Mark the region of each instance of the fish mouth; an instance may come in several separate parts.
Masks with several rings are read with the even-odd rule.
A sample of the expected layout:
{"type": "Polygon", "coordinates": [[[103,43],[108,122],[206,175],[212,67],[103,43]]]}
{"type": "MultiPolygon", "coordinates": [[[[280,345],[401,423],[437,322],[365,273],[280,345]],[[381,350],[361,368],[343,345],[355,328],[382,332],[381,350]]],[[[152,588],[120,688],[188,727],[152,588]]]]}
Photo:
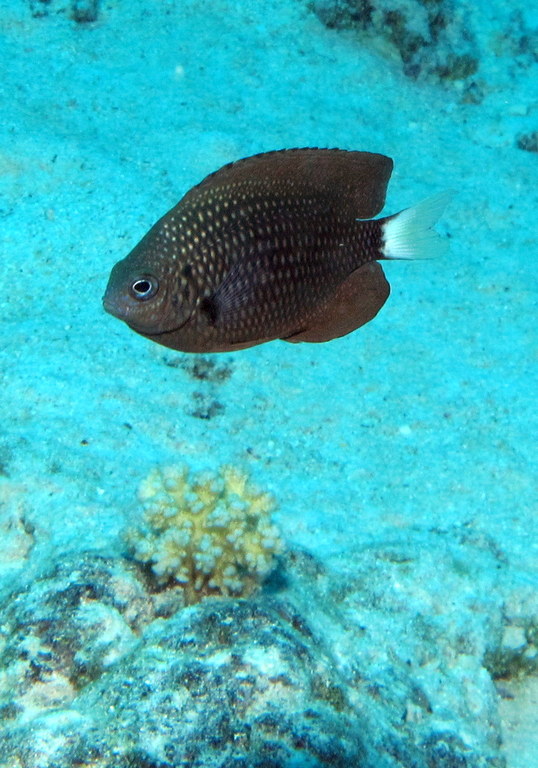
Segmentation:
{"type": "Polygon", "coordinates": [[[130,313],[126,310],[124,303],[119,303],[105,293],[102,299],[103,308],[109,314],[126,323],[126,325],[134,331],[142,335],[151,339],[165,335],[169,333],[175,333],[188,323],[191,318],[191,314],[182,322],[175,323],[170,326],[165,325],[163,329],[153,329],[142,324],[137,324],[136,318],[130,317],[130,313]]]}
{"type": "Polygon", "coordinates": [[[119,319],[123,320],[125,315],[124,311],[120,311],[118,305],[105,294],[102,299],[103,309],[108,313],[119,319]]]}
{"type": "Polygon", "coordinates": [[[141,335],[150,339],[156,339],[168,336],[174,334],[182,329],[189,321],[192,318],[189,316],[182,322],[172,327],[166,327],[161,330],[142,328],[130,322],[125,321],[129,328],[130,328],[141,335]]]}
{"type": "Polygon", "coordinates": [[[167,328],[159,331],[153,330],[144,329],[132,323],[125,321],[129,328],[142,335],[148,338],[152,339],[164,336],[168,334],[172,334],[178,331],[184,327],[187,323],[190,318],[189,318],[182,323],[172,328],[167,328]]]}

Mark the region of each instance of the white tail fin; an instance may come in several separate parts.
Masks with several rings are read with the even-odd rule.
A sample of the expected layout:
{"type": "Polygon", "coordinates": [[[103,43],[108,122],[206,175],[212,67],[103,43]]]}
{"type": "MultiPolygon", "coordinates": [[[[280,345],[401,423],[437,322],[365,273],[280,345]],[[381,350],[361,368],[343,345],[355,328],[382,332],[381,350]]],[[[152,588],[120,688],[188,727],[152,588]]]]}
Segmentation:
{"type": "Polygon", "coordinates": [[[433,258],[444,254],[448,249],[448,241],[444,239],[432,228],[439,218],[454,193],[450,191],[445,191],[429,198],[393,216],[389,217],[382,223],[383,237],[383,242],[381,250],[385,259],[414,259],[433,258]]]}

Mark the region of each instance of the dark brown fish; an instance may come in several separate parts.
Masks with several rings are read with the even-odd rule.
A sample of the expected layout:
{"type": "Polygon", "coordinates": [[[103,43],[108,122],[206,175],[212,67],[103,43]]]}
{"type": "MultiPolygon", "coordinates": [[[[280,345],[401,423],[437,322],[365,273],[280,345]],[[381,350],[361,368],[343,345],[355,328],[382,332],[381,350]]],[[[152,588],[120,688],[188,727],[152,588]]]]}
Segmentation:
{"type": "Polygon", "coordinates": [[[374,318],[391,291],[377,260],[437,255],[444,244],[432,228],[448,199],[444,193],[393,216],[369,221],[381,211],[393,165],[391,158],[374,153],[319,149],[295,149],[264,153],[226,165],[190,190],[173,209],[157,222],[130,254],[113,268],[103,301],[105,309],[141,334],[165,346],[188,352],[214,352],[241,349],[278,338],[293,342],[322,342],[347,334],[374,318]]]}

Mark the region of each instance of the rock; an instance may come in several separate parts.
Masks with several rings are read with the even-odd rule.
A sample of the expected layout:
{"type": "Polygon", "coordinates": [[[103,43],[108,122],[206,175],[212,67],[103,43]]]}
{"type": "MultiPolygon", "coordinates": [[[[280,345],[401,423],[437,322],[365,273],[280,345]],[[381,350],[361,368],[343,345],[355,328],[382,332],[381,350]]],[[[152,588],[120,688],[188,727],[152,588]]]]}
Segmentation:
{"type": "Polygon", "coordinates": [[[209,597],[197,604],[173,610],[175,586],[170,587],[166,616],[157,616],[155,597],[149,593],[143,572],[128,562],[87,554],[79,565],[73,559],[13,598],[0,615],[5,637],[0,657],[4,727],[0,734],[0,752],[6,765],[28,768],[71,768],[76,765],[100,768],[311,768],[360,766],[364,768],[502,768],[497,695],[485,662],[515,640],[503,626],[505,606],[509,606],[511,623],[527,627],[527,641],[535,639],[528,614],[535,606],[530,598],[508,601],[499,581],[507,564],[488,538],[456,530],[417,533],[346,555],[337,568],[324,567],[306,553],[288,553],[255,598],[209,597]]]}
{"type": "Polygon", "coordinates": [[[538,153],[538,130],[526,134],[522,134],[517,137],[516,141],[516,145],[518,148],[528,152],[538,153]]]}
{"type": "Polygon", "coordinates": [[[315,0],[313,6],[315,12],[322,23],[331,28],[355,30],[363,40],[382,40],[398,53],[406,75],[415,78],[425,75],[444,80],[463,80],[474,74],[479,66],[478,52],[474,36],[454,11],[454,4],[448,0],[352,0],[315,0]]]}
{"type": "Polygon", "coordinates": [[[78,23],[88,23],[98,21],[100,0],[29,0],[30,9],[33,16],[37,18],[47,16],[51,13],[63,13],[73,20],[78,23]]]}
{"type": "Polygon", "coordinates": [[[153,618],[152,604],[134,567],[122,561],[89,554],[82,557],[68,558],[51,573],[14,597],[1,614],[0,677],[0,708],[8,718],[30,719],[46,710],[69,705],[81,689],[90,681],[97,678],[137,644],[140,629],[153,618]]]}

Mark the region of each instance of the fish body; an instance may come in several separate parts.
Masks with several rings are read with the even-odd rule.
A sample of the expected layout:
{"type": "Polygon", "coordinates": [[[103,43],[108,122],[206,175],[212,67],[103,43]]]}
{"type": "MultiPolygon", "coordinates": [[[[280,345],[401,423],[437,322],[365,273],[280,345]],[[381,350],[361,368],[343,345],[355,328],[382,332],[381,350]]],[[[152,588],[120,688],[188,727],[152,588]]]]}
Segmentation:
{"type": "Polygon", "coordinates": [[[213,352],[237,350],[275,339],[319,342],[345,335],[374,317],[391,292],[378,260],[386,258],[413,258],[439,249],[437,235],[429,230],[447,200],[441,199],[414,214],[414,208],[383,219],[372,219],[381,211],[393,165],[391,158],[375,153],[317,149],[297,149],[264,153],[226,165],[190,190],[171,211],[158,221],[128,256],[113,267],[104,298],[105,309],[126,322],[135,331],[163,345],[187,352],[213,352]]]}

